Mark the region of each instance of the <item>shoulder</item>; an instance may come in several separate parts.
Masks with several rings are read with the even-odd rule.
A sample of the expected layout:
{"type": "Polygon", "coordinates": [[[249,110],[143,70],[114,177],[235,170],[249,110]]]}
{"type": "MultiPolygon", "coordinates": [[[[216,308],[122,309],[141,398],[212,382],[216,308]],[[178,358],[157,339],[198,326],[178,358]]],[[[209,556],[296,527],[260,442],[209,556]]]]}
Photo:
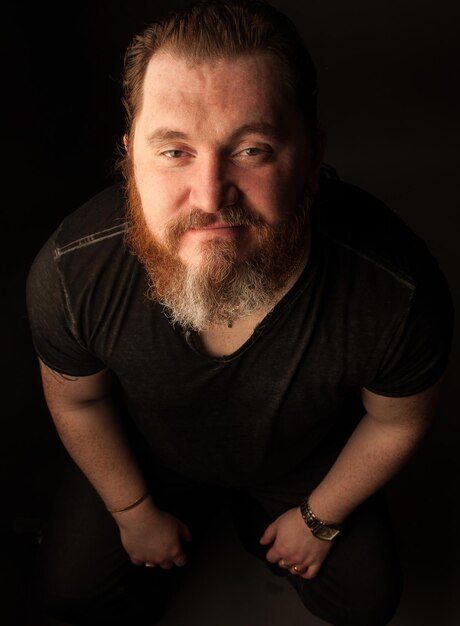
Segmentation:
{"type": "Polygon", "coordinates": [[[122,235],[127,230],[128,226],[126,219],[126,201],[122,184],[115,184],[101,191],[63,219],[59,227],[54,234],[55,255],[57,258],[73,251],[81,251],[87,247],[122,235]]]}
{"type": "Polygon", "coordinates": [[[453,321],[453,304],[448,283],[437,261],[422,238],[413,231],[396,212],[374,195],[354,185],[333,178],[323,178],[312,211],[313,243],[317,235],[318,249],[322,251],[324,281],[328,305],[338,332],[343,328],[347,351],[356,338],[356,354],[368,360],[365,386],[375,394],[393,396],[411,395],[421,392],[439,379],[447,364],[451,345],[453,321]]]}
{"type": "Polygon", "coordinates": [[[57,228],[43,245],[35,257],[28,274],[27,289],[30,300],[35,302],[41,299],[44,293],[48,294],[63,289],[68,299],[71,293],[80,298],[88,292],[90,285],[97,284],[100,292],[105,288],[108,294],[128,263],[131,270],[135,260],[124,245],[124,234],[129,227],[126,217],[126,203],[122,185],[116,184],[101,191],[63,219],[57,228]]]}
{"type": "Polygon", "coordinates": [[[373,267],[376,272],[383,272],[411,288],[415,288],[420,279],[439,269],[436,262],[426,244],[395,211],[374,195],[359,187],[332,177],[322,177],[314,206],[312,219],[314,227],[329,244],[340,250],[343,255],[354,258],[356,262],[368,268],[373,267]]]}
{"type": "Polygon", "coordinates": [[[126,220],[126,206],[122,186],[116,185],[104,190],[63,219],[36,256],[29,271],[26,288],[27,305],[33,341],[40,358],[54,370],[73,375],[89,375],[104,369],[115,337],[123,324],[123,317],[134,303],[143,303],[142,296],[145,290],[145,277],[142,268],[134,255],[130,253],[124,242],[124,234],[128,227],[126,220]]]}

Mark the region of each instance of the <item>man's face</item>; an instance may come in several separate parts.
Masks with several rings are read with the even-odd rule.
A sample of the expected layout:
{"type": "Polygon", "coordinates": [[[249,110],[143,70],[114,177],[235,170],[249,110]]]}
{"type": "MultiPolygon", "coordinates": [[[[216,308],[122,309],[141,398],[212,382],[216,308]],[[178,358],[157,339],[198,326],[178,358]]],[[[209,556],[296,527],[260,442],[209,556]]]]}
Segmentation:
{"type": "Polygon", "coordinates": [[[129,139],[135,184],[147,227],[160,244],[174,247],[178,258],[190,269],[199,270],[206,250],[213,246],[233,249],[239,262],[250,255],[257,243],[258,222],[275,228],[290,217],[304,199],[308,181],[311,188],[311,158],[303,120],[291,94],[278,78],[278,68],[273,59],[266,54],[191,63],[185,59],[160,52],[151,59],[145,77],[142,106],[135,122],[133,135],[129,139]],[[230,219],[224,209],[229,206],[239,206],[238,214],[230,219]]]}

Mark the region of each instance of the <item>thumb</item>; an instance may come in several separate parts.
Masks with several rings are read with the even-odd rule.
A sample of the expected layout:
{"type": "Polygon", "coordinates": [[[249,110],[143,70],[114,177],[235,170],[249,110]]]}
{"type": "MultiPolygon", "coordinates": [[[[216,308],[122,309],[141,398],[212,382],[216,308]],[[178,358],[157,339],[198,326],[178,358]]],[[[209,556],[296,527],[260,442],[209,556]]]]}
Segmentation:
{"type": "Polygon", "coordinates": [[[275,540],[276,536],[276,528],[275,524],[272,524],[268,526],[263,535],[259,541],[261,545],[266,545],[273,542],[275,540]]]}

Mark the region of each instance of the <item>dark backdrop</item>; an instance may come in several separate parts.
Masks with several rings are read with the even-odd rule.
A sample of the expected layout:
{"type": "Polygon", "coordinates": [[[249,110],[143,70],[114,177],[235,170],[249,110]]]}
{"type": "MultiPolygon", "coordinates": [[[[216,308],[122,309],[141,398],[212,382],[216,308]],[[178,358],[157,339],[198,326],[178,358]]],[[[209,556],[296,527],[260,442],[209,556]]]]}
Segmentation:
{"type": "MultiPolygon", "coordinates": [[[[43,402],[26,316],[24,290],[27,271],[38,249],[64,216],[113,180],[112,165],[124,124],[119,82],[123,53],[131,35],[165,7],[180,6],[181,2],[113,2],[98,0],[90,3],[11,3],[3,9],[2,64],[3,109],[2,122],[3,171],[2,268],[3,435],[1,439],[3,526],[7,544],[13,528],[15,536],[27,537],[45,515],[58,473],[61,452],[43,402]]],[[[453,0],[351,0],[312,0],[304,4],[277,1],[273,2],[294,19],[308,43],[319,73],[321,122],[328,135],[326,161],[335,166],[341,177],[378,195],[403,217],[428,244],[446,275],[459,311],[458,193],[459,101],[459,4],[453,0]]],[[[457,340],[444,386],[439,415],[427,439],[409,465],[391,485],[390,492],[410,584],[419,589],[420,608],[437,607],[435,624],[454,624],[455,590],[460,578],[456,564],[460,545],[455,524],[459,469],[456,379],[459,357],[457,340]]],[[[25,574],[19,569],[13,576],[2,569],[5,594],[25,574]]],[[[6,549],[16,564],[22,557],[21,548],[6,549]]]]}

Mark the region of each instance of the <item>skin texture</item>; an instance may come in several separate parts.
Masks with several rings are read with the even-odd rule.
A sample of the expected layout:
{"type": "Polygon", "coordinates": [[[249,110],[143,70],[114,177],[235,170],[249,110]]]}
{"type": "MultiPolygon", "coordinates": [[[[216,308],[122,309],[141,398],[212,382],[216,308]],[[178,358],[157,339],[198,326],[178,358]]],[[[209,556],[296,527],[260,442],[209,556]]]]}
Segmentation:
{"type": "MultiPolygon", "coordinates": [[[[360,504],[392,478],[410,457],[425,433],[435,413],[440,382],[419,394],[402,398],[394,398],[377,395],[365,389],[362,390],[362,400],[367,411],[329,472],[309,497],[310,507],[317,517],[325,521],[340,523],[345,521],[349,514],[360,504]]],[[[316,539],[308,529],[302,519],[299,507],[288,511],[269,526],[260,541],[264,545],[272,544],[267,553],[267,559],[274,563],[281,561],[280,566],[286,568],[286,563],[296,565],[304,579],[315,578],[334,543],[316,539]]],[[[298,575],[296,571],[290,568],[291,574],[298,575]]]]}
{"type": "MultiPolygon", "coordinates": [[[[288,90],[280,87],[273,75],[273,61],[265,55],[242,57],[235,60],[218,60],[191,64],[184,59],[158,52],[151,60],[145,77],[143,103],[131,137],[125,139],[132,152],[135,180],[149,228],[161,240],[167,221],[194,208],[218,215],[219,208],[239,202],[249,211],[257,214],[270,224],[275,225],[295,209],[303,194],[306,182],[306,172],[310,171],[309,147],[302,117],[288,90]]],[[[199,266],[201,242],[213,237],[230,238],[236,241],[241,259],[251,245],[251,228],[227,227],[218,221],[211,228],[189,231],[182,237],[179,250],[180,258],[189,266],[199,266]]]]}
{"type": "MultiPolygon", "coordinates": [[[[61,440],[71,456],[96,489],[108,508],[117,509],[125,507],[146,492],[146,483],[139,469],[135,458],[127,444],[110,400],[111,373],[108,369],[94,375],[77,378],[64,377],[40,363],[44,391],[46,400],[61,440]]],[[[165,511],[161,511],[150,497],[131,510],[112,514],[120,529],[121,542],[134,564],[153,563],[167,569],[175,566],[183,566],[188,561],[182,544],[191,540],[191,534],[187,526],[165,511]]]]}
{"type": "MultiPolygon", "coordinates": [[[[219,207],[236,202],[261,216],[271,224],[276,224],[294,210],[305,188],[307,172],[314,192],[320,159],[312,164],[304,123],[288,91],[280,86],[266,56],[255,56],[190,65],[184,60],[160,52],[150,61],[145,81],[142,106],[130,137],[124,137],[134,163],[134,173],[148,226],[160,239],[169,220],[194,208],[217,214],[217,220],[212,229],[201,229],[184,234],[179,244],[180,258],[192,267],[199,267],[202,242],[210,238],[231,238],[237,243],[240,256],[244,259],[253,241],[250,228],[225,227],[218,222],[219,207]]],[[[342,523],[356,507],[388,481],[409,458],[423,435],[434,412],[438,385],[409,398],[388,398],[363,390],[363,402],[367,412],[329,473],[310,497],[311,509],[321,519],[342,523]]],[[[110,403],[110,371],[71,380],[61,376],[42,364],[41,368],[46,399],[61,439],[72,457],[92,483],[107,506],[114,509],[129,505],[146,491],[146,483],[126,442],[110,403]]],[[[156,506],[150,497],[131,510],[113,514],[119,528],[122,542],[133,563],[147,563],[165,568],[184,565],[186,561],[186,543],[191,540],[190,531],[182,522],[156,506]]],[[[303,522],[299,509],[294,507],[268,526],[260,541],[267,547],[267,559],[306,579],[316,576],[333,545],[315,538],[303,522]]]]}

